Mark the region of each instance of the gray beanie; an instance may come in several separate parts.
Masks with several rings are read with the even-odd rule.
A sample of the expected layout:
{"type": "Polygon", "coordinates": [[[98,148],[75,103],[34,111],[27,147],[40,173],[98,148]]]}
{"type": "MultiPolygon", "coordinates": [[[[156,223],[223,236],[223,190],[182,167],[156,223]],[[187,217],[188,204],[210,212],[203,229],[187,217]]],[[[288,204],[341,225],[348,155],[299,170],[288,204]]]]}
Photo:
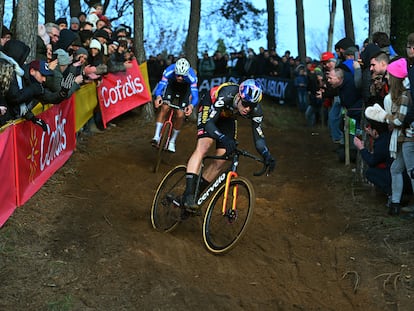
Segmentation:
{"type": "Polygon", "coordinates": [[[80,23],[79,19],[76,17],[72,17],[70,20],[71,25],[73,23],[74,23],[79,25],[80,23]]]}
{"type": "Polygon", "coordinates": [[[68,65],[72,62],[71,58],[67,52],[62,49],[58,49],[53,52],[53,53],[57,55],[57,57],[59,65],[68,65]]]}
{"type": "Polygon", "coordinates": [[[81,47],[79,48],[75,51],[75,55],[77,56],[83,54],[88,56],[89,54],[87,50],[85,48],[81,47]]]}

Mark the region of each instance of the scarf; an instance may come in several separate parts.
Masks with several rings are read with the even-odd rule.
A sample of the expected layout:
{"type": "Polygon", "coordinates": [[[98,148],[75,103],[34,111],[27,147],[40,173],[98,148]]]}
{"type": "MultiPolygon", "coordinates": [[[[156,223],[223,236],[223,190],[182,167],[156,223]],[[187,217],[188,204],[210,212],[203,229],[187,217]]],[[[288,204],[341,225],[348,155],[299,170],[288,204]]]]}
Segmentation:
{"type": "Polygon", "coordinates": [[[0,58],[5,60],[10,64],[14,66],[14,70],[16,74],[16,77],[19,89],[22,89],[23,87],[23,82],[22,78],[24,75],[24,71],[15,60],[4,53],[0,51],[0,58]]]}

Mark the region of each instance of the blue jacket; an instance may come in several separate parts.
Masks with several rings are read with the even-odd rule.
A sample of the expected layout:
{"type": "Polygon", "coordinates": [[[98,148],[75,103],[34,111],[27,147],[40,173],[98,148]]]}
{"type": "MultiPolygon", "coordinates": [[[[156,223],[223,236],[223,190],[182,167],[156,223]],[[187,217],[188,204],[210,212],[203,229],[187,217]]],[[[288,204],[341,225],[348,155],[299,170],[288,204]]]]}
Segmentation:
{"type": "MultiPolygon", "coordinates": [[[[164,70],[163,75],[154,92],[154,96],[161,96],[170,81],[175,81],[176,79],[175,68],[175,64],[171,64],[164,70]]],[[[187,83],[189,85],[191,92],[191,104],[195,107],[198,103],[199,98],[198,91],[198,79],[196,74],[194,70],[190,68],[189,72],[184,78],[184,83],[187,83]]]]}

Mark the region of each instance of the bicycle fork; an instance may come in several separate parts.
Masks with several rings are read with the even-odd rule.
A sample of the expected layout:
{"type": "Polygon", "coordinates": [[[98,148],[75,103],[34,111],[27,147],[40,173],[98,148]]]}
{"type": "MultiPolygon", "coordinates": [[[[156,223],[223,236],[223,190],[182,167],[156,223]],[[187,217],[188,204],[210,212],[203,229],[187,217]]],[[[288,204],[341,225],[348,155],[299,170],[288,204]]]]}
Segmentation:
{"type": "MultiPolygon", "coordinates": [[[[233,171],[229,171],[227,175],[224,193],[224,199],[222,209],[222,215],[225,216],[227,215],[227,201],[229,190],[231,179],[236,177],[238,176],[237,172],[233,171]]],[[[233,198],[232,202],[231,211],[232,215],[229,214],[228,216],[232,216],[235,215],[236,210],[236,206],[238,190],[238,185],[235,185],[233,189],[233,198]]]]}
{"type": "MultiPolygon", "coordinates": [[[[161,137],[163,137],[165,130],[166,132],[167,126],[168,124],[168,133],[166,133],[167,137],[167,139],[164,146],[159,146],[159,148],[167,149],[168,147],[169,142],[171,138],[171,136],[173,129],[173,120],[174,110],[171,108],[169,112],[169,116],[168,117],[164,122],[161,132],[161,137]]],[[[160,142],[161,144],[161,141],[160,142]]]]}

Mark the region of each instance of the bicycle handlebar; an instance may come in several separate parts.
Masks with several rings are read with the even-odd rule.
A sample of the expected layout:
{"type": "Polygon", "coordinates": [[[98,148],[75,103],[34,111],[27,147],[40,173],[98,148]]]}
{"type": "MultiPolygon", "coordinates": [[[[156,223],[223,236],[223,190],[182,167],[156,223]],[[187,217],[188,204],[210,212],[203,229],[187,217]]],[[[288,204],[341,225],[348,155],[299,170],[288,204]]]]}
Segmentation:
{"type": "Polygon", "coordinates": [[[169,102],[171,103],[168,103],[168,106],[174,109],[176,109],[180,110],[181,109],[182,111],[182,107],[181,107],[177,105],[173,104],[173,102],[169,102]]]}
{"type": "Polygon", "coordinates": [[[263,166],[261,170],[253,173],[254,176],[260,176],[266,173],[268,169],[268,167],[262,158],[260,158],[252,154],[245,150],[236,148],[233,154],[229,155],[225,154],[220,156],[212,155],[208,155],[203,158],[204,159],[211,159],[228,160],[232,160],[235,154],[240,155],[241,155],[252,159],[263,164],[263,166]]]}

